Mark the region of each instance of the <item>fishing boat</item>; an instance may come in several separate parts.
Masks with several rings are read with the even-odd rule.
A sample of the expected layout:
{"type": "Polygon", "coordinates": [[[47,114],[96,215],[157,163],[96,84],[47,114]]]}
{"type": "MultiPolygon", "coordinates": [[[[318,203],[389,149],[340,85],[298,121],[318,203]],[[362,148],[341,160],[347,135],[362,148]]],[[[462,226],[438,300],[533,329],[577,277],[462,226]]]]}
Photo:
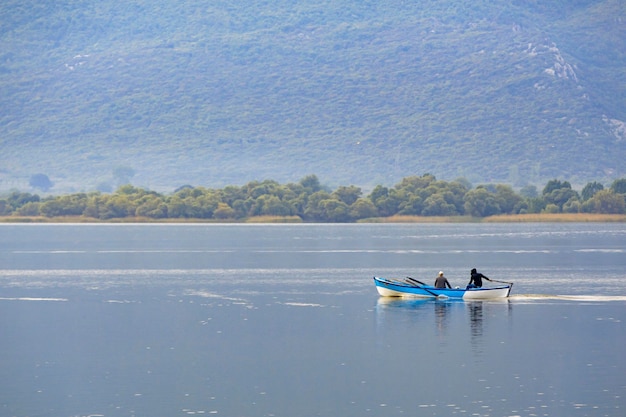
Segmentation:
{"type": "Polygon", "coordinates": [[[378,292],[381,296],[396,297],[440,298],[472,299],[492,299],[505,298],[509,296],[513,285],[513,283],[491,280],[504,284],[491,287],[473,288],[469,287],[465,288],[436,288],[433,286],[425,284],[418,280],[408,277],[404,280],[374,277],[374,281],[378,292]]]}

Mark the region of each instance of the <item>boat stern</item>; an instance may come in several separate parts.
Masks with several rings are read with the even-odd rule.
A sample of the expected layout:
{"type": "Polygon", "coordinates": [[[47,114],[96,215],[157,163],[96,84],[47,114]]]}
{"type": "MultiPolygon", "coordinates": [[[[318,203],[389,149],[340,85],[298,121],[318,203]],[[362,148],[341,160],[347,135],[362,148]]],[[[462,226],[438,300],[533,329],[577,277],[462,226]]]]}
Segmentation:
{"type": "Polygon", "coordinates": [[[463,299],[475,300],[496,299],[506,298],[509,296],[512,286],[510,285],[494,288],[476,288],[467,290],[463,296],[463,299]]]}

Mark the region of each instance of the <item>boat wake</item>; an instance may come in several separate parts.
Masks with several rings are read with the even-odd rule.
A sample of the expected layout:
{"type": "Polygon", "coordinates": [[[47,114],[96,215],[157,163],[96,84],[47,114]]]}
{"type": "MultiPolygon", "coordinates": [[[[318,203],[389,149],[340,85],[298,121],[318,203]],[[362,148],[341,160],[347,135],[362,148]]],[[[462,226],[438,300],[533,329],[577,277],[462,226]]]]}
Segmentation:
{"type": "Polygon", "coordinates": [[[509,297],[510,301],[531,301],[554,300],[574,301],[591,302],[601,302],[622,301],[626,301],[626,295],[622,296],[613,296],[591,295],[563,295],[541,294],[516,294],[509,297]]]}

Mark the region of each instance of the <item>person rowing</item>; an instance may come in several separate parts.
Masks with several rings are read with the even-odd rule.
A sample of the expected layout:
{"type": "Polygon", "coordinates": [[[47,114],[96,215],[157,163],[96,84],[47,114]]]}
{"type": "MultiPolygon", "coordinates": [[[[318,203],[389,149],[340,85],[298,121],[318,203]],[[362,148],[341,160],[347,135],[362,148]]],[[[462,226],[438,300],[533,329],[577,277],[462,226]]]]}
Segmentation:
{"type": "Polygon", "coordinates": [[[471,269],[471,276],[469,284],[468,283],[467,288],[481,288],[482,286],[482,279],[484,279],[488,281],[492,281],[489,278],[481,273],[477,272],[476,268],[471,269]]]}

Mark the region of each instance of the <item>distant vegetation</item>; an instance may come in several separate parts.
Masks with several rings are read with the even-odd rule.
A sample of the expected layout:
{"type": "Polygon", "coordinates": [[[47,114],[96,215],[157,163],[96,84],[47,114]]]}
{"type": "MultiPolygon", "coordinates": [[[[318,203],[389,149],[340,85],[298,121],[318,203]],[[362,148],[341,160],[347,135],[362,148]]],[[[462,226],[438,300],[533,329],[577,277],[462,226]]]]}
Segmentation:
{"type": "Polygon", "coordinates": [[[250,218],[273,219],[280,218],[290,221],[345,223],[382,217],[423,216],[429,217],[446,216],[467,216],[479,218],[504,214],[562,213],[626,214],[626,179],[616,179],[608,189],[598,182],[588,183],[579,193],[572,188],[569,182],[555,179],[548,182],[540,193],[534,186],[524,187],[518,194],[508,185],[499,184],[473,187],[464,179],[449,181],[438,180],[431,174],[406,178],[391,188],[378,185],[366,197],[357,186],[340,186],[333,190],[323,187],[315,175],[310,175],[295,183],[281,184],[271,180],[250,182],[243,186],[230,186],[220,189],[185,186],[168,195],[139,188],[129,184],[119,187],[114,193],[106,194],[100,192],[72,194],[42,198],[35,194],[14,192],[0,200],[0,215],[16,217],[71,217],[104,221],[129,218],[228,221],[242,221],[250,218]]]}

